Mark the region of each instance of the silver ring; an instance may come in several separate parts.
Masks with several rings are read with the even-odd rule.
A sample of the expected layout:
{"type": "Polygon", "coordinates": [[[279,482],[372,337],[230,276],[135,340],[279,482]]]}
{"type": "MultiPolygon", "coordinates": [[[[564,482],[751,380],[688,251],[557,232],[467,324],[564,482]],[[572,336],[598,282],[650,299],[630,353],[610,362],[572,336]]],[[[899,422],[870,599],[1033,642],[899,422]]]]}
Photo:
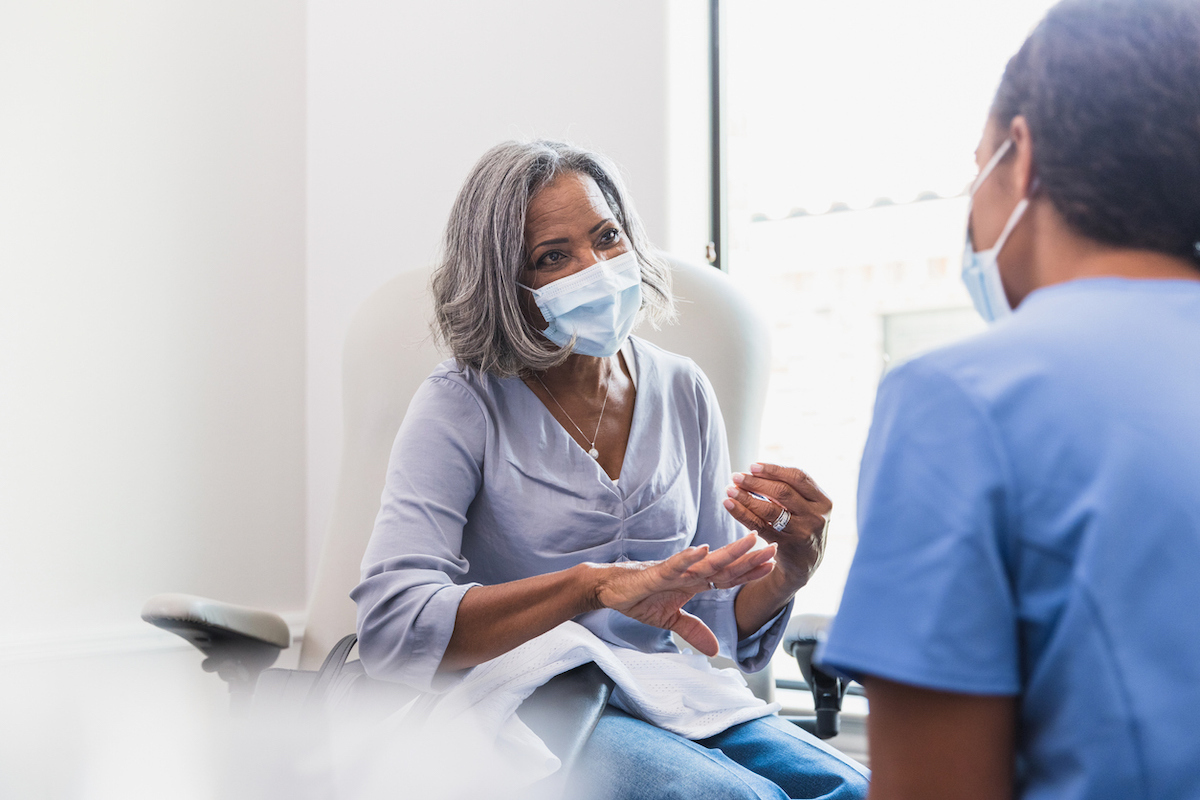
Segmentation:
{"type": "Polygon", "coordinates": [[[718,589],[718,588],[715,584],[715,583],[710,580],[708,583],[709,587],[710,585],[710,589],[714,591],[718,589]]]}
{"type": "Polygon", "coordinates": [[[777,532],[783,532],[790,520],[790,512],[785,508],[781,508],[781,512],[774,522],[772,524],[772,528],[777,532]]]}

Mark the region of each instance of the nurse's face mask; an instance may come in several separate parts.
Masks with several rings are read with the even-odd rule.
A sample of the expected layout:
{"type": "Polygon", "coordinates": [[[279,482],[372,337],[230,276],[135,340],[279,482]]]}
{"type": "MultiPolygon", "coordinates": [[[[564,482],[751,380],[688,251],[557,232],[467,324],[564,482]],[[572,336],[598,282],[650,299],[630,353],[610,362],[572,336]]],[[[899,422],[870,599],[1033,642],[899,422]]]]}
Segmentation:
{"type": "Polygon", "coordinates": [[[581,271],[554,281],[538,289],[518,284],[532,293],[536,304],[548,326],[542,333],[561,348],[574,344],[574,352],[587,356],[608,357],[616,354],[629,336],[641,306],[641,270],[636,254],[631,250],[612,258],[599,262],[581,271]]]}
{"type": "MultiPolygon", "coordinates": [[[[962,278],[976,309],[987,322],[993,323],[1011,314],[1012,310],[1003,287],[998,266],[998,255],[1028,206],[1029,198],[1022,198],[1011,214],[994,246],[988,250],[976,252],[972,241],[970,221],[971,205],[968,206],[968,221],[966,241],[963,257],[962,278]]],[[[997,150],[981,171],[969,192],[972,204],[975,193],[1012,146],[1012,139],[1007,139],[997,150]]]]}

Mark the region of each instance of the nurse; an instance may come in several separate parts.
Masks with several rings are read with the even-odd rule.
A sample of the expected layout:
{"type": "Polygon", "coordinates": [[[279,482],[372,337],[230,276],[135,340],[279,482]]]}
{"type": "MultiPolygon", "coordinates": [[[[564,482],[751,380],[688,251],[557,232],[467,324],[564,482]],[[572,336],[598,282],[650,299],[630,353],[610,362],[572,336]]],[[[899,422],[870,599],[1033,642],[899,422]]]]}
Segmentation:
{"type": "MultiPolygon", "coordinates": [[[[860,475],[860,540],[838,615],[820,657],[826,667],[863,681],[870,699],[871,798],[1200,798],[1200,428],[1200,3],[1168,0],[1066,0],[1053,8],[1008,64],[979,146],[964,275],[978,310],[995,324],[986,334],[895,368],[881,385],[860,475]]],[[[737,518],[770,522],[772,511],[744,493],[746,488],[779,499],[805,486],[799,476],[769,465],[744,479],[729,507],[737,518]]]]}

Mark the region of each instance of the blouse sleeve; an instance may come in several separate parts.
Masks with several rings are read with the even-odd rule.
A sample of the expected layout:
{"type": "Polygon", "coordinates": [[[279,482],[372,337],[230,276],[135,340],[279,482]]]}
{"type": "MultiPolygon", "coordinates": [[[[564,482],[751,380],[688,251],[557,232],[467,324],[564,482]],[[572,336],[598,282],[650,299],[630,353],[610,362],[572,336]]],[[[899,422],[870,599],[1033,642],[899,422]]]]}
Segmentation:
{"type": "Polygon", "coordinates": [[[390,458],[381,506],[362,564],[361,583],[350,593],[357,606],[357,627],[361,660],[369,675],[405,683],[423,691],[439,691],[452,685],[455,675],[437,672],[454,627],[459,602],[473,583],[459,583],[469,566],[462,554],[462,537],[468,509],[480,488],[487,423],[481,406],[468,389],[444,377],[434,376],[425,381],[414,396],[394,444],[390,458]]]}
{"type": "Polygon", "coordinates": [[[1008,463],[999,435],[987,413],[954,380],[918,359],[891,372],[881,385],[860,472],[859,495],[859,542],[836,619],[817,656],[824,665],[847,676],[873,675],[912,685],[961,693],[1007,695],[1020,691],[1020,671],[1015,602],[1009,575],[1007,542],[1012,494],[1008,463]]]}
{"type": "MultiPolygon", "coordinates": [[[[696,367],[697,383],[696,387],[701,429],[701,458],[702,462],[699,505],[696,529],[692,545],[708,544],[714,550],[747,534],[724,508],[725,488],[732,478],[726,431],[713,388],[705,375],[696,367]]],[[[720,654],[735,661],[743,672],[758,672],[768,664],[782,637],[793,606],[791,601],[773,618],[747,638],[739,640],[734,604],[741,587],[705,592],[694,597],[684,608],[705,622],[714,632],[720,645],[720,654]]]]}

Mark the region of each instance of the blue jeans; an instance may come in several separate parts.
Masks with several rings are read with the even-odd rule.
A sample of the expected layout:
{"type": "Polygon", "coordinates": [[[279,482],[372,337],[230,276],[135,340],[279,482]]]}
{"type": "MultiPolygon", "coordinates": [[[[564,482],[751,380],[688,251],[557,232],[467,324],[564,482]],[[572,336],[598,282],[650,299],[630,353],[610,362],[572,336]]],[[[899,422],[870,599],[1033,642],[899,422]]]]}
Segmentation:
{"type": "Polygon", "coordinates": [[[740,724],[705,740],[691,741],[608,706],[569,777],[565,797],[593,800],[705,800],[783,800],[787,798],[820,798],[824,800],[859,800],[867,795],[869,771],[791,723],[770,716],[740,724]]]}

